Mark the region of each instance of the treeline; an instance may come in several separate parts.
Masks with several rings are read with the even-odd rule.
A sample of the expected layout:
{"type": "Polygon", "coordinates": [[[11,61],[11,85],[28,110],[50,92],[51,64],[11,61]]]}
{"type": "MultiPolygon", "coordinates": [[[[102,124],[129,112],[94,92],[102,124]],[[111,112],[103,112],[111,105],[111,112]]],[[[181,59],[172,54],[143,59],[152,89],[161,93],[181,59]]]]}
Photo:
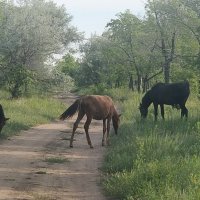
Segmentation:
{"type": "MultiPolygon", "coordinates": [[[[128,10],[124,12],[117,14],[116,17],[108,22],[104,32],[101,36],[94,35],[81,46],[81,51],[84,55],[80,62],[80,66],[70,71],[78,86],[86,86],[93,85],[96,87],[115,87],[126,86],[131,89],[135,89],[139,91],[146,90],[149,86],[157,81],[162,81],[167,83],[187,79],[191,81],[194,92],[198,92],[198,82],[200,74],[200,1],[196,0],[149,0],[146,5],[146,13],[143,18],[137,17],[128,10]]],[[[66,61],[62,60],[62,65],[66,61]]]]}
{"type": "Polygon", "coordinates": [[[106,25],[105,30],[101,36],[93,35],[88,39],[84,39],[82,34],[71,24],[72,18],[63,6],[58,6],[54,3],[50,1],[40,0],[20,0],[15,3],[12,1],[4,0],[0,2],[0,87],[9,91],[12,97],[15,97],[32,92],[33,90],[41,92],[49,90],[54,86],[63,87],[65,90],[74,80],[77,87],[87,87],[91,86],[100,90],[105,88],[124,87],[129,87],[131,90],[144,91],[153,84],[158,81],[171,82],[187,79],[190,81],[193,91],[198,92],[198,88],[200,77],[200,4],[199,0],[149,0],[146,5],[146,12],[143,18],[135,16],[130,10],[117,14],[115,18],[110,20],[106,25]],[[55,55],[63,54],[65,51],[65,55],[59,62],[55,63],[55,55]],[[78,52],[74,49],[81,42],[78,52]],[[78,53],[78,59],[73,55],[78,53]]]}

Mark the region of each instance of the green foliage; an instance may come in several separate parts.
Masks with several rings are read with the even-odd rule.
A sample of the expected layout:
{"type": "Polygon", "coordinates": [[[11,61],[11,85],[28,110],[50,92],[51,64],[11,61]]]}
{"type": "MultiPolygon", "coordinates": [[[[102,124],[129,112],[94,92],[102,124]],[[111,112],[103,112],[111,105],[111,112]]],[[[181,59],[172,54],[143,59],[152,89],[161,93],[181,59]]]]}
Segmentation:
{"type": "Polygon", "coordinates": [[[71,91],[69,90],[73,89],[74,85],[74,81],[71,76],[70,76],[66,74],[61,71],[57,67],[53,69],[49,78],[49,80],[47,84],[47,87],[48,85],[50,90],[55,89],[59,90],[60,91],[71,91]]]}
{"type": "Polygon", "coordinates": [[[77,72],[76,79],[77,85],[81,87],[84,86],[93,85],[97,85],[103,83],[107,83],[109,78],[112,79],[113,73],[109,70],[111,69],[108,63],[109,62],[107,58],[109,53],[108,46],[108,41],[106,37],[99,37],[95,35],[93,35],[85,44],[81,46],[81,52],[84,53],[84,58],[81,63],[80,66],[79,70],[77,72]],[[105,76],[106,74],[110,74],[110,76],[105,76]]]}
{"type": "Polygon", "coordinates": [[[79,90],[79,94],[86,95],[93,95],[91,94],[98,95],[106,95],[108,90],[105,84],[101,83],[103,84],[93,85],[91,85],[87,87],[82,88],[79,90]]]}
{"type": "MultiPolygon", "coordinates": [[[[188,79],[192,82],[197,85],[199,77],[200,44],[199,31],[199,15],[198,11],[200,5],[198,1],[178,0],[171,0],[167,1],[159,0],[148,0],[146,6],[146,14],[145,18],[140,18],[131,13],[129,10],[117,14],[115,18],[110,20],[107,24],[106,30],[101,36],[93,35],[82,47],[83,59],[81,60],[80,67],[77,72],[77,86],[83,86],[98,85],[104,83],[108,88],[119,87],[128,87],[130,84],[130,78],[132,75],[134,87],[140,91],[146,78],[149,84],[153,84],[157,81],[168,82],[179,81],[183,79],[188,79]]],[[[198,90],[192,88],[194,92],[198,90]]]]}
{"type": "Polygon", "coordinates": [[[118,136],[112,136],[111,146],[105,158],[103,169],[107,176],[103,183],[106,190],[110,195],[118,199],[134,200],[132,199],[151,200],[169,199],[178,200],[199,199],[200,181],[199,183],[200,173],[200,115],[199,100],[195,97],[190,97],[187,103],[189,114],[188,121],[180,119],[180,111],[178,111],[166,106],[166,121],[159,118],[158,122],[154,122],[153,109],[149,110],[148,118],[144,121],[141,120],[138,107],[141,97],[135,93],[122,103],[122,120],[118,136]]]}
{"type": "Polygon", "coordinates": [[[10,119],[4,127],[1,134],[1,137],[7,137],[17,133],[19,133],[19,131],[28,129],[33,126],[43,123],[47,123],[47,122],[57,118],[64,109],[65,107],[63,104],[52,98],[48,97],[38,97],[22,98],[14,100],[9,100],[4,98],[0,100],[4,110],[4,112],[6,117],[10,118],[10,119]]]}
{"type": "Polygon", "coordinates": [[[22,93],[24,87],[28,88],[26,84],[30,84],[30,79],[33,79],[34,74],[34,80],[41,78],[42,73],[45,81],[45,75],[49,73],[49,69],[44,67],[46,64],[53,55],[58,54],[69,48],[69,44],[73,42],[77,42],[81,37],[76,28],[70,25],[71,17],[66,11],[64,7],[60,7],[51,1],[39,0],[20,0],[15,3],[11,1],[5,1],[0,4],[1,8],[0,28],[0,67],[1,71],[0,76],[0,85],[7,86],[13,97],[19,97],[22,93]]]}
{"type": "Polygon", "coordinates": [[[59,68],[61,72],[67,75],[73,77],[71,78],[75,78],[77,69],[78,69],[79,65],[78,61],[72,56],[74,55],[72,55],[68,53],[68,55],[67,53],[64,57],[63,55],[62,61],[61,59],[57,64],[57,68],[59,68]]]}

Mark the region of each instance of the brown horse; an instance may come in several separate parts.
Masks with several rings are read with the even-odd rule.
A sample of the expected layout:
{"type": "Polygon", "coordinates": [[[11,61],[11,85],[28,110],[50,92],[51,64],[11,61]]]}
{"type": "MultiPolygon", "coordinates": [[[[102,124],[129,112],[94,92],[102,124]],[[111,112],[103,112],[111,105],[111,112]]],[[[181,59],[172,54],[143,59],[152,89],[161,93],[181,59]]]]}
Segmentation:
{"type": "Polygon", "coordinates": [[[83,96],[76,100],[60,117],[61,120],[72,117],[78,110],[78,116],[74,124],[73,129],[73,130],[70,141],[70,147],[73,147],[73,141],[74,135],[79,123],[86,114],[87,118],[87,119],[84,125],[84,127],[88,144],[92,148],[93,148],[88,131],[90,123],[91,123],[92,119],[99,120],[103,120],[103,133],[102,146],[106,145],[105,144],[105,134],[107,129],[107,131],[106,142],[107,146],[109,144],[109,140],[110,124],[112,118],[112,120],[114,129],[116,135],[118,129],[119,123],[119,119],[120,115],[117,112],[114,106],[112,99],[108,96],[93,95],[89,95],[87,96],[83,96]],[[106,127],[106,119],[107,121],[107,128],[106,127]]]}

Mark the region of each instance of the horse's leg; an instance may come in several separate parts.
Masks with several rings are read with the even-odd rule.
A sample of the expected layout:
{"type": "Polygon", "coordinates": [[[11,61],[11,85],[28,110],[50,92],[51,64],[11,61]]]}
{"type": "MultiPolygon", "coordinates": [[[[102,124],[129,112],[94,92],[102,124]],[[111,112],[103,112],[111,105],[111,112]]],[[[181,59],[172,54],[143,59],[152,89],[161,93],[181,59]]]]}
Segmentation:
{"type": "Polygon", "coordinates": [[[103,119],[103,132],[102,145],[103,147],[105,144],[105,139],[106,125],[106,119],[103,119]]]}
{"type": "Polygon", "coordinates": [[[165,119],[164,116],[164,105],[162,104],[160,104],[161,114],[162,118],[165,119]]]}
{"type": "Polygon", "coordinates": [[[89,126],[92,120],[92,117],[91,116],[87,116],[87,119],[84,125],[84,127],[85,131],[88,144],[89,146],[90,144],[90,148],[93,148],[90,138],[88,131],[89,130],[89,126]]]}
{"type": "Polygon", "coordinates": [[[185,115],[186,119],[188,116],[188,109],[184,106],[186,105],[180,105],[181,111],[181,117],[182,119],[185,115]]]}
{"type": "Polygon", "coordinates": [[[157,103],[153,103],[154,107],[154,111],[155,121],[157,121],[158,109],[158,104],[157,103]]]}
{"type": "Polygon", "coordinates": [[[110,116],[107,120],[107,131],[106,144],[109,145],[110,145],[109,138],[110,126],[111,118],[110,116]]]}
{"type": "Polygon", "coordinates": [[[185,115],[187,119],[188,117],[188,110],[185,106],[185,115]]]}
{"type": "Polygon", "coordinates": [[[70,146],[72,149],[73,145],[73,141],[74,135],[79,123],[84,116],[84,112],[83,114],[81,111],[79,111],[78,116],[73,126],[73,130],[70,141],[70,146]]]}

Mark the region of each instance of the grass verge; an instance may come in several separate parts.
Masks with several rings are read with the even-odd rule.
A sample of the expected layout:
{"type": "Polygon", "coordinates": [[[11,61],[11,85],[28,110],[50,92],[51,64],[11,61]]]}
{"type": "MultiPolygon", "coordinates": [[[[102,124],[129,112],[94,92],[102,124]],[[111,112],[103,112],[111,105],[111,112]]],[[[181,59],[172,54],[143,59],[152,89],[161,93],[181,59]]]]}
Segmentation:
{"type": "Polygon", "coordinates": [[[153,110],[150,108],[148,117],[145,121],[141,121],[138,107],[141,96],[132,93],[122,104],[122,120],[118,136],[113,136],[111,141],[112,143],[105,158],[103,169],[106,175],[103,185],[108,194],[112,196],[116,199],[135,200],[172,200],[189,200],[200,199],[200,114],[199,99],[190,96],[187,105],[189,112],[189,117],[187,121],[180,119],[180,111],[174,110],[170,107],[166,105],[166,120],[162,121],[160,115],[158,122],[154,122],[153,110]]]}
{"type": "Polygon", "coordinates": [[[6,124],[3,129],[1,135],[2,138],[14,135],[15,134],[22,130],[26,130],[33,126],[40,124],[49,122],[50,121],[58,118],[65,108],[64,104],[63,104],[57,100],[47,97],[31,97],[29,98],[23,98],[12,100],[5,99],[1,99],[0,103],[2,104],[4,111],[6,117],[10,118],[10,119],[6,124]]]}

